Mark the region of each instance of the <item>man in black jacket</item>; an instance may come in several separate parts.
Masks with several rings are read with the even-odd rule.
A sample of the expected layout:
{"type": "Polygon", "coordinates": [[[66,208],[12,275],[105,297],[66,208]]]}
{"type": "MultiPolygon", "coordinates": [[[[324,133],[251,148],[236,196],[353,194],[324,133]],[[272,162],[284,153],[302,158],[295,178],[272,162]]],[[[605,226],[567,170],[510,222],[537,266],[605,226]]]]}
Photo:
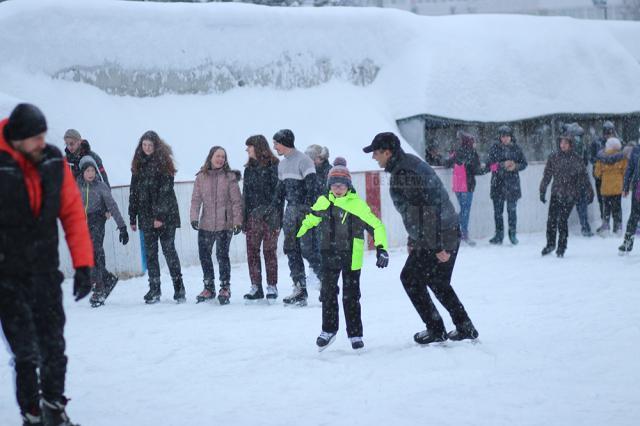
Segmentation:
{"type": "Polygon", "coordinates": [[[415,156],[404,152],[396,135],[390,132],[377,134],[371,144],[362,150],[366,153],[373,153],[373,157],[384,170],[391,174],[390,193],[395,207],[402,217],[405,228],[408,234],[408,257],[400,277],[406,292],[425,325],[426,330],[414,334],[414,342],[421,344],[444,341],[448,338],[452,340],[474,339],[478,337],[478,333],[457,296],[450,283],[460,242],[460,235],[458,217],[442,183],[430,166],[415,156]],[[427,287],[431,289],[436,297],[449,313],[457,329],[447,334],[443,321],[431,299],[427,287]]]}

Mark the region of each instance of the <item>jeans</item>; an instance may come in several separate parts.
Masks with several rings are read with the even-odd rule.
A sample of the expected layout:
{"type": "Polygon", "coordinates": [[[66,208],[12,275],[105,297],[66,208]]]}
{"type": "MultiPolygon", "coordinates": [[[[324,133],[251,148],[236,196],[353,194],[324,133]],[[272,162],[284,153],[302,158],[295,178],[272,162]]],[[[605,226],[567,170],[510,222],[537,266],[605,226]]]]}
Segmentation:
{"type": "Polygon", "coordinates": [[[462,237],[464,239],[468,238],[468,227],[470,216],[470,212],[473,199],[473,192],[456,192],[455,194],[458,200],[460,207],[460,214],[459,214],[462,237]]]}
{"type": "Polygon", "coordinates": [[[233,234],[232,230],[214,231],[207,231],[200,229],[198,232],[198,239],[199,257],[203,273],[203,278],[212,282],[215,278],[212,256],[213,246],[216,245],[216,256],[219,266],[220,280],[230,282],[230,269],[231,271],[229,252],[231,239],[233,234]]]}
{"type": "Polygon", "coordinates": [[[506,200],[502,198],[493,199],[494,211],[494,217],[496,232],[496,234],[504,234],[504,225],[503,216],[505,201],[507,205],[508,225],[509,232],[510,231],[516,232],[517,220],[517,216],[516,211],[517,205],[517,201],[513,200],[506,200]]]}

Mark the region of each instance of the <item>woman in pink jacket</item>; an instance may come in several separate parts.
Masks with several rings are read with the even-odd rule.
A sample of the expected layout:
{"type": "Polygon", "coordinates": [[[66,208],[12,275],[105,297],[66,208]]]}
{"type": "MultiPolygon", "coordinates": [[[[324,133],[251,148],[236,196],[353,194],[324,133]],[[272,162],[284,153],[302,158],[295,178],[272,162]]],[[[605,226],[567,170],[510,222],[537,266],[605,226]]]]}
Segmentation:
{"type": "Polygon", "coordinates": [[[226,152],[221,146],[214,146],[209,152],[204,164],[196,176],[191,202],[190,219],[192,228],[198,231],[198,239],[199,255],[204,277],[204,289],[197,297],[197,303],[215,298],[214,269],[212,259],[213,244],[216,244],[216,256],[220,270],[220,289],[218,295],[218,300],[221,305],[228,304],[230,296],[230,264],[229,253],[231,238],[241,232],[243,216],[242,199],[239,186],[239,172],[232,171],[228,164],[226,152]]]}

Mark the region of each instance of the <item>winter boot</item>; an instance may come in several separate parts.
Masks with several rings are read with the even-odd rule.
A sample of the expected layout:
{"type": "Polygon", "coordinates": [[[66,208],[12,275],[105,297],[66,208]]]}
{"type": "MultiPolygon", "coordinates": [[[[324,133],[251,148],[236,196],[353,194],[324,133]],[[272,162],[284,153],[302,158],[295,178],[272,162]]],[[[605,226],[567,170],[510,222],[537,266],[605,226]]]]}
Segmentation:
{"type": "Polygon", "coordinates": [[[544,256],[554,251],[555,249],[555,245],[551,245],[547,244],[543,249],[542,248],[541,255],[544,256]]]}
{"type": "Polygon", "coordinates": [[[364,347],[364,341],[363,343],[362,337],[350,337],[349,339],[351,343],[352,349],[356,350],[361,349],[364,347]]]}
{"type": "Polygon", "coordinates": [[[519,241],[516,237],[516,231],[514,230],[510,230],[508,233],[509,239],[512,245],[516,245],[520,242],[519,241]]]}
{"type": "Polygon", "coordinates": [[[229,281],[221,281],[220,285],[221,285],[220,289],[218,293],[218,300],[220,304],[221,305],[225,305],[230,303],[229,299],[231,294],[230,289],[230,285],[229,281]]]}
{"type": "Polygon", "coordinates": [[[592,229],[586,228],[582,228],[581,232],[582,236],[586,237],[590,237],[594,236],[594,233],[590,230],[592,229]]]}
{"type": "Polygon", "coordinates": [[[174,294],[173,299],[178,303],[182,303],[186,302],[186,298],[185,289],[183,282],[182,277],[178,277],[174,279],[173,278],[174,294]]]}
{"type": "Polygon", "coordinates": [[[267,291],[266,298],[270,300],[274,300],[278,298],[278,293],[277,286],[275,285],[268,285],[267,287],[267,291]]]}
{"type": "Polygon", "coordinates": [[[470,321],[464,323],[461,327],[449,332],[447,336],[449,340],[456,341],[470,339],[472,340],[478,338],[479,334],[471,322],[470,321]]]}
{"type": "Polygon", "coordinates": [[[634,239],[634,235],[632,234],[626,234],[623,242],[621,246],[620,245],[618,249],[620,255],[623,255],[627,253],[632,251],[633,247],[634,239]]]}
{"type": "Polygon", "coordinates": [[[424,345],[436,342],[441,342],[446,341],[448,337],[446,331],[434,332],[428,330],[424,330],[419,332],[414,335],[414,341],[419,344],[424,345]]]}
{"type": "Polygon", "coordinates": [[[316,341],[316,345],[318,346],[318,351],[320,352],[327,348],[335,339],[336,335],[336,333],[324,332],[323,330],[316,341]]]}
{"type": "Polygon", "coordinates": [[[559,247],[556,251],[556,255],[558,258],[562,258],[564,257],[565,249],[559,247]]]}
{"type": "Polygon", "coordinates": [[[42,401],[42,405],[43,423],[48,426],[80,426],[71,422],[65,410],[68,400],[68,399],[63,396],[60,401],[50,402],[44,399],[42,401]]]}
{"type": "Polygon", "coordinates": [[[41,410],[39,404],[34,404],[31,408],[25,411],[21,412],[23,422],[23,426],[44,426],[41,410]]]}
{"type": "Polygon", "coordinates": [[[499,230],[497,230],[494,237],[489,240],[489,243],[495,245],[503,244],[502,243],[504,234],[503,231],[499,230]]]}
{"type": "Polygon", "coordinates": [[[196,297],[197,304],[205,301],[212,300],[215,296],[215,289],[214,280],[204,279],[204,288],[200,294],[196,297]]]}
{"type": "Polygon", "coordinates": [[[301,279],[294,283],[293,290],[292,294],[287,297],[283,298],[283,303],[290,305],[294,304],[300,306],[307,306],[307,301],[308,295],[306,287],[306,279],[301,279]]]}
{"type": "Polygon", "coordinates": [[[149,291],[145,294],[144,299],[146,304],[154,304],[160,301],[161,294],[160,283],[161,285],[160,278],[149,278],[149,291]]]}
{"type": "Polygon", "coordinates": [[[244,295],[244,299],[250,300],[254,300],[263,299],[264,297],[264,293],[261,285],[252,285],[250,291],[246,294],[244,295]]]}

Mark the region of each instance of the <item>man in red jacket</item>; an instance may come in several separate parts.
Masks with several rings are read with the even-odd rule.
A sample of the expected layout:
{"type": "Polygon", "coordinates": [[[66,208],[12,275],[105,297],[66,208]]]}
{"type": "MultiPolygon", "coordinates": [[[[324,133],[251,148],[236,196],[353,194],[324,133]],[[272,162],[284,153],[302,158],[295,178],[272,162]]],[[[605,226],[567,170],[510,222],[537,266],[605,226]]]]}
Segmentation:
{"type": "Polygon", "coordinates": [[[4,334],[14,356],[17,400],[22,413],[24,425],[72,425],[65,412],[67,400],[63,394],[67,360],[63,333],[65,318],[63,310],[61,284],[64,277],[59,270],[58,237],[57,219],[61,221],[76,271],[74,281],[74,295],[78,301],[86,296],[91,288],[89,272],[94,263],[92,246],[79,192],[68,165],[58,149],[45,143],[46,123],[45,117],[37,107],[29,104],[19,104],[7,119],[0,121],[0,232],[0,320],[4,334]]]}

